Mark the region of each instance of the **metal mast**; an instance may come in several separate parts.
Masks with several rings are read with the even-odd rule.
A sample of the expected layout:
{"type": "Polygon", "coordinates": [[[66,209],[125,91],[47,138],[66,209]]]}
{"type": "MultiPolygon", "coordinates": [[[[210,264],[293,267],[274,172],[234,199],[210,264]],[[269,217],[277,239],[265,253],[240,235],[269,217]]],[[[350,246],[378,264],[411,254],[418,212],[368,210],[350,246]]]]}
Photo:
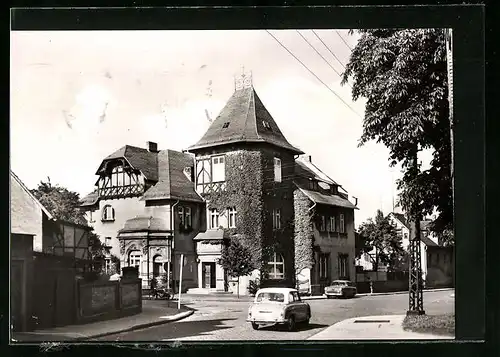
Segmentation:
{"type": "MultiPolygon", "coordinates": [[[[423,287],[421,261],[421,233],[420,224],[421,216],[418,198],[414,197],[409,217],[410,219],[410,230],[409,253],[410,257],[409,268],[409,308],[406,315],[421,315],[425,314],[423,307],[423,287]]],[[[418,148],[416,144],[415,147],[412,170],[416,178],[418,172],[418,148]]]]}

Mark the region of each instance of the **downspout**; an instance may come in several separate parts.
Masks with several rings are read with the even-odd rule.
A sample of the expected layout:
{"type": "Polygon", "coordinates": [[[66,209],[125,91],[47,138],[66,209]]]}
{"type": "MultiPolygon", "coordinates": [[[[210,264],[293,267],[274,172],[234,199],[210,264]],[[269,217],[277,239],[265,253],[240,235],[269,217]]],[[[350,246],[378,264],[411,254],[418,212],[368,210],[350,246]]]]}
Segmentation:
{"type": "MultiPolygon", "coordinates": [[[[181,201],[177,200],[171,207],[171,224],[172,236],[170,248],[170,252],[169,261],[167,265],[167,288],[171,288],[170,283],[171,285],[170,278],[170,266],[172,263],[172,270],[173,268],[173,262],[174,254],[173,254],[175,238],[175,222],[174,224],[175,216],[175,209],[176,205],[181,201]]],[[[175,284],[173,289],[172,287],[172,292],[175,293],[175,284]]],[[[174,280],[175,282],[175,278],[174,276],[174,280]]]]}
{"type": "Polygon", "coordinates": [[[149,239],[151,222],[152,216],[150,216],[148,220],[148,224],[147,239],[147,262],[147,277],[148,285],[149,289],[151,287],[150,272],[150,254],[149,239]]]}

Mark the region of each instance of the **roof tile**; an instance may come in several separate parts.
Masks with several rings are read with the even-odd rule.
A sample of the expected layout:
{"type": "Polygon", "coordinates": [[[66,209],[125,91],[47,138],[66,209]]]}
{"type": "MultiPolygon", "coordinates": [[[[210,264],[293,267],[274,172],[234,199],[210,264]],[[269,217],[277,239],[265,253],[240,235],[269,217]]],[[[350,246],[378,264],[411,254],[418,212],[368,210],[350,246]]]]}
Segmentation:
{"type": "Polygon", "coordinates": [[[240,142],[262,142],[271,144],[291,151],[299,154],[303,152],[290,144],[283,135],[278,126],[259,98],[253,87],[236,90],[222,110],[203,136],[196,144],[187,149],[191,151],[226,144],[240,142]]]}

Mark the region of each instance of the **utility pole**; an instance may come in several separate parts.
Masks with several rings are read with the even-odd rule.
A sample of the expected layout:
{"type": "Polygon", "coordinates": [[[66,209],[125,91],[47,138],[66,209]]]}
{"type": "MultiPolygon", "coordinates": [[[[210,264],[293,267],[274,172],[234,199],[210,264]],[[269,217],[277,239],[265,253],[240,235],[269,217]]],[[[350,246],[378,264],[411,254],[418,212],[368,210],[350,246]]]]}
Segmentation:
{"type": "MultiPolygon", "coordinates": [[[[410,262],[409,267],[410,271],[409,278],[409,308],[406,315],[424,315],[425,313],[423,306],[423,289],[421,258],[421,233],[420,224],[421,218],[420,201],[419,197],[413,197],[410,211],[410,235],[409,248],[410,262]]],[[[418,174],[418,144],[416,144],[414,148],[412,169],[415,179],[418,174]]]]}

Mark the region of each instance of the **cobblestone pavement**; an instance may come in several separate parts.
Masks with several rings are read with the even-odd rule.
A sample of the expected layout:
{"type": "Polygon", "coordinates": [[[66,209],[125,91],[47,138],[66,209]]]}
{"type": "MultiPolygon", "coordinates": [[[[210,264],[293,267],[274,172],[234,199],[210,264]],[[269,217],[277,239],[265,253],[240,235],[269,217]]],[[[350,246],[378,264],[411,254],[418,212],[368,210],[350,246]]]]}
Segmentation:
{"type": "MultiPolygon", "coordinates": [[[[256,331],[245,321],[249,304],[249,301],[194,301],[186,305],[197,310],[193,315],[181,321],[147,329],[103,337],[98,341],[210,341],[233,340],[305,340],[329,326],[348,318],[374,315],[405,314],[408,308],[408,295],[404,294],[397,295],[369,296],[348,299],[312,300],[308,301],[312,311],[312,318],[309,326],[302,326],[292,333],[276,327],[270,327],[262,328],[256,331]]],[[[453,291],[424,292],[424,308],[428,314],[454,313],[454,302],[453,291]]]]}

